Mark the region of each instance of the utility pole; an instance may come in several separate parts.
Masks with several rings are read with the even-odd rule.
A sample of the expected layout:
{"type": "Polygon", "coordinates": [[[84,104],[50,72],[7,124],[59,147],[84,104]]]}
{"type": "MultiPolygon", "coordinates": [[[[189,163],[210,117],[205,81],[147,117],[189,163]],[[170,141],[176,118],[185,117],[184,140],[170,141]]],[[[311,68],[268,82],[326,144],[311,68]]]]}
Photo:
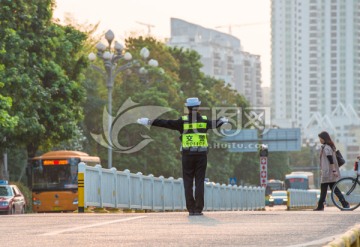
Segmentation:
{"type": "MultiPolygon", "coordinates": [[[[4,170],[2,171],[0,171],[0,175],[2,175],[5,180],[8,180],[9,178],[8,168],[8,164],[7,149],[6,148],[4,149],[3,158],[4,170]]],[[[4,137],[3,142],[5,143],[6,141],[6,137],[4,137]]]]}

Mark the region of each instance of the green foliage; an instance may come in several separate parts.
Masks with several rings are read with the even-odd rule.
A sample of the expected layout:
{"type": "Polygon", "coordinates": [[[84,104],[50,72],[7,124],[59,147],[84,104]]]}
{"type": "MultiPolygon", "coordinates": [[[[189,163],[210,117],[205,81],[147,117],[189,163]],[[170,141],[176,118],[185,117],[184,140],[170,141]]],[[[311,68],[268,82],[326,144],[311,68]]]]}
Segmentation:
{"type": "Polygon", "coordinates": [[[259,185],[260,176],[259,167],[259,157],[257,153],[241,153],[237,154],[234,154],[232,161],[236,164],[235,170],[234,172],[235,176],[237,179],[239,184],[259,185]]]}
{"type": "MultiPolygon", "coordinates": [[[[9,111],[11,109],[12,103],[12,99],[11,97],[7,97],[0,94],[0,137],[4,137],[6,134],[11,132],[18,123],[18,117],[14,117],[10,116],[9,111]]],[[[2,88],[4,84],[0,82],[0,88],[2,88]]]]}
{"type": "Polygon", "coordinates": [[[231,156],[226,149],[216,148],[211,148],[208,154],[208,159],[207,172],[206,177],[210,179],[210,181],[216,182],[219,183],[225,183],[227,184],[230,177],[233,177],[233,172],[235,167],[235,163],[231,162],[231,156]]]}
{"type": "Polygon", "coordinates": [[[319,164],[319,151],[317,150],[313,150],[309,147],[303,147],[300,152],[289,152],[289,164],[292,168],[301,167],[305,167],[318,166],[319,164]]]}
{"type": "MultiPolygon", "coordinates": [[[[120,133],[119,139],[126,140],[128,144],[136,144],[136,142],[141,140],[140,136],[137,134],[137,139],[132,133],[138,133],[149,135],[154,140],[141,151],[127,155],[114,153],[114,163],[120,169],[129,169],[133,172],[141,172],[145,174],[154,174],[156,177],[161,175],[166,176],[181,177],[181,167],[179,151],[179,133],[164,129],[151,128],[151,132],[142,126],[133,126],[133,131],[124,131],[120,133]]],[[[174,109],[161,117],[175,119],[179,117],[182,109],[183,99],[179,94],[179,86],[176,81],[176,77],[172,77],[170,73],[161,74],[159,68],[155,69],[148,68],[149,72],[146,77],[139,80],[139,75],[134,71],[131,73],[126,73],[121,77],[121,81],[115,86],[114,95],[117,95],[114,101],[114,110],[119,108],[130,95],[132,100],[142,106],[162,106],[174,109]]],[[[166,71],[175,66],[175,62],[165,45],[151,38],[144,39],[141,37],[138,39],[128,38],[126,45],[134,58],[139,60],[139,53],[142,47],[147,47],[151,52],[151,56],[157,59],[162,68],[166,71]]]]}
{"type": "Polygon", "coordinates": [[[26,169],[28,157],[26,150],[22,148],[18,148],[14,147],[15,148],[8,149],[7,152],[9,173],[9,180],[13,181],[17,181],[22,183],[26,183],[27,182],[26,177],[26,169]]]}
{"type": "Polygon", "coordinates": [[[285,175],[291,172],[291,170],[288,164],[288,153],[284,152],[273,152],[269,154],[268,161],[268,179],[278,179],[284,181],[285,177],[285,175]]]}
{"type": "Polygon", "coordinates": [[[0,31],[1,47],[0,60],[4,65],[5,69],[0,78],[5,83],[4,94],[13,99],[13,106],[9,112],[18,119],[18,125],[16,131],[7,135],[7,147],[24,146],[32,157],[38,149],[48,150],[67,139],[71,139],[77,129],[78,124],[83,117],[81,105],[85,98],[85,92],[80,83],[83,77],[82,72],[87,65],[86,60],[79,53],[86,38],[84,34],[71,27],[65,27],[54,24],[51,20],[54,1],[49,0],[23,1],[3,1],[0,10],[0,31]]]}

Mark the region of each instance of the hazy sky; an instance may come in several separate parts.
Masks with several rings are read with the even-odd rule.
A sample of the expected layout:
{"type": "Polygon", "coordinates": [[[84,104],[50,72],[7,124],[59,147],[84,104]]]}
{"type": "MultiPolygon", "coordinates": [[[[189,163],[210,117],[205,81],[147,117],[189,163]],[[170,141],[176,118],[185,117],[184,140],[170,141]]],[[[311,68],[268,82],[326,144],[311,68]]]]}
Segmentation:
{"type": "Polygon", "coordinates": [[[54,17],[63,20],[65,12],[71,14],[76,21],[80,24],[93,24],[100,23],[99,31],[104,31],[110,29],[114,32],[117,39],[121,41],[132,33],[147,34],[148,27],[137,22],[154,25],[151,29],[151,35],[161,40],[170,37],[170,18],[174,17],[209,28],[224,32],[229,34],[229,25],[232,25],[231,32],[235,37],[239,38],[245,51],[261,56],[263,86],[270,86],[270,15],[271,11],[270,6],[270,0],[224,0],[220,1],[210,0],[130,0],[126,1],[122,0],[56,0],[57,6],[54,13],[54,17]],[[256,25],[250,25],[248,24],[261,23],[256,25]],[[215,28],[221,26],[223,28],[215,28]]]}

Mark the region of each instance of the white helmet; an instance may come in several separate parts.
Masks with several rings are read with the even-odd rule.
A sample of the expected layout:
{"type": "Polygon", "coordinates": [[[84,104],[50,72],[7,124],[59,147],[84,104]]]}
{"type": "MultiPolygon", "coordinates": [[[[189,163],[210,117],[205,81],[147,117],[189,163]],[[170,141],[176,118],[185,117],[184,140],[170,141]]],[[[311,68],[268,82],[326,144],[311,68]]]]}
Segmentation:
{"type": "Polygon", "coordinates": [[[192,97],[194,98],[188,98],[186,101],[185,106],[190,107],[200,106],[201,102],[197,97],[192,97]]]}

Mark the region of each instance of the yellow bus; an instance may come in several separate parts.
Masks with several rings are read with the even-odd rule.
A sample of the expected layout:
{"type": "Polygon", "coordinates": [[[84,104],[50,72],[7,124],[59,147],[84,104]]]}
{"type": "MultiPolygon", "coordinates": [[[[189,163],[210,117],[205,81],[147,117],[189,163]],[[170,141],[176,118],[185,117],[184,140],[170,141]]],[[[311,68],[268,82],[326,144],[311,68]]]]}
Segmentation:
{"type": "Polygon", "coordinates": [[[81,161],[90,166],[93,166],[100,163],[100,157],[90,156],[84,152],[76,151],[62,151],[51,151],[37,157],[30,159],[27,168],[28,184],[32,191],[32,208],[34,212],[54,212],[73,211],[77,210],[78,204],[78,185],[77,181],[78,165],[81,161]]]}

